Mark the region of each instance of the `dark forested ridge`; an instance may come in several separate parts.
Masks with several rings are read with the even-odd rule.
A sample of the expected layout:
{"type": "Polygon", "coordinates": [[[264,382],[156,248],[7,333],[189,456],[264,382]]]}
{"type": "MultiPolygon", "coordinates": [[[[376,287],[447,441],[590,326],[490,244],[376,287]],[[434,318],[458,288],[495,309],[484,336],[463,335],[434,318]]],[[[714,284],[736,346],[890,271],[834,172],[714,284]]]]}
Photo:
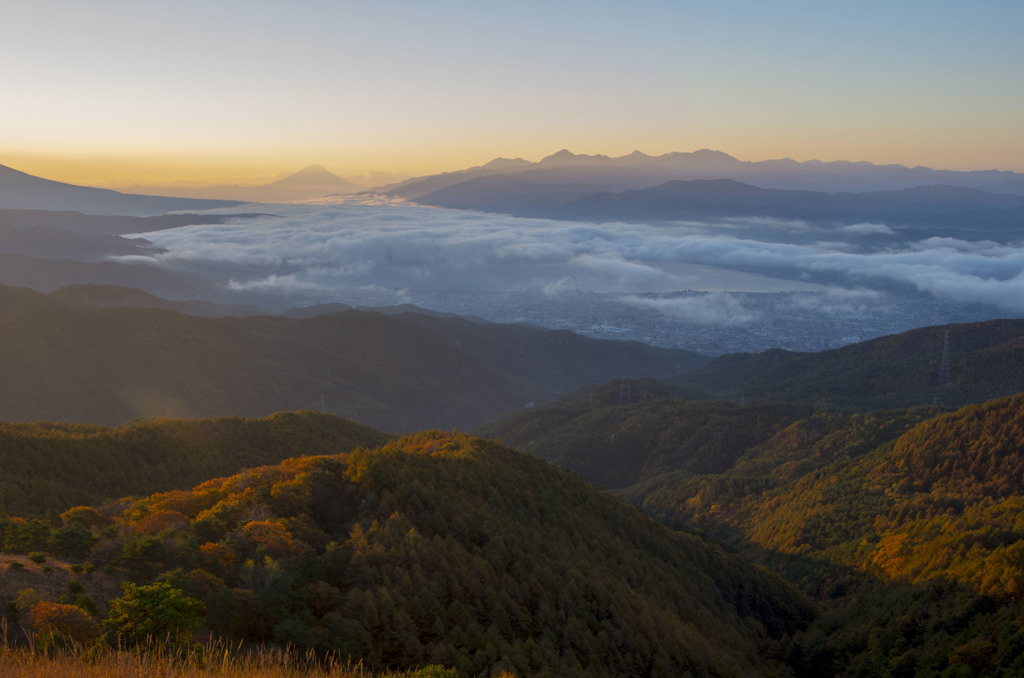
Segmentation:
{"type": "Polygon", "coordinates": [[[228,418],[195,420],[165,419],[140,420],[114,429],[91,425],[40,422],[28,424],[0,423],[0,511],[25,516],[64,511],[80,504],[95,505],[110,499],[173,489],[187,489],[208,478],[232,473],[242,468],[273,463],[302,454],[317,454],[378,446],[388,439],[388,435],[332,415],[318,412],[279,413],[263,419],[228,418]]]}
{"type": "Polygon", "coordinates": [[[1024,389],[1024,320],[994,320],[986,322],[924,328],[819,353],[798,353],[776,350],[755,354],[738,354],[722,356],[693,372],[667,380],[671,385],[703,391],[713,397],[746,402],[783,400],[810,404],[819,407],[836,407],[866,410],[934,404],[956,406],[1011,395],[1024,389]]]}
{"type": "Polygon", "coordinates": [[[1024,586],[1024,464],[1024,393],[947,412],[936,405],[859,413],[779,405],[748,405],[680,400],[661,387],[650,390],[638,383],[641,403],[615,402],[618,384],[596,390],[592,399],[576,397],[491,424],[483,430],[605,485],[659,520],[701,533],[771,567],[816,598],[824,611],[819,621],[794,637],[788,655],[797,675],[928,675],[949,670],[951,675],[1016,675],[1024,666],[1024,626],[1020,624],[1024,586]]]}
{"type": "Polygon", "coordinates": [[[82,295],[42,295],[23,288],[0,287],[0,378],[6,387],[0,393],[0,421],[55,420],[115,425],[140,416],[191,417],[224,416],[257,417],[284,410],[321,409],[391,432],[438,426],[470,428],[532,403],[550,400],[577,386],[623,376],[665,376],[706,363],[705,357],[685,351],[658,349],[632,342],[602,342],[570,333],[465,321],[458,318],[426,318],[353,311],[301,319],[265,316],[237,318],[200,318],[162,309],[117,307],[83,308],[82,295]]]}
{"type": "Polygon", "coordinates": [[[933,671],[962,666],[982,675],[1016,675],[1024,666],[1024,630],[1020,624],[1024,586],[1022,452],[1024,437],[1024,394],[944,413],[926,409],[858,414],[822,413],[796,423],[751,450],[726,473],[685,479],[668,478],[631,488],[623,494],[656,515],[696,527],[733,544],[752,557],[764,559],[828,599],[829,618],[846,632],[830,637],[822,629],[800,639],[810,665],[832,667],[852,661],[859,671],[888,664],[933,671]]]}
{"type": "Polygon", "coordinates": [[[543,407],[524,411],[480,428],[475,432],[486,437],[492,437],[579,474],[585,480],[601,487],[620,489],[665,473],[701,474],[725,471],[751,447],[765,440],[778,430],[810,412],[808,407],[776,404],[743,407],[723,401],[699,401],[674,398],[672,390],[653,380],[632,380],[627,387],[619,382],[576,392],[573,396],[543,407]]]}
{"type": "MultiPolygon", "coordinates": [[[[107,578],[81,578],[90,595],[99,596],[111,577],[170,583],[206,605],[205,629],[223,637],[312,648],[391,668],[443,663],[468,676],[506,670],[518,675],[1010,676],[1024,673],[1024,398],[1019,391],[1022,325],[1016,320],[930,328],[815,355],[769,352],[755,356],[723,356],[684,379],[620,379],[574,389],[574,352],[607,360],[608,344],[581,342],[573,335],[414,314],[335,313],[301,320],[274,317],[211,320],[158,310],[104,308],[47,314],[33,292],[0,288],[0,304],[8,313],[8,350],[39,351],[17,335],[42,319],[59,324],[40,340],[53,364],[65,359],[59,322],[118,346],[120,365],[132,365],[137,344],[109,334],[112,317],[178,341],[156,342],[161,350],[201,345],[211,353],[203,367],[179,377],[196,390],[220,360],[250,371],[245,351],[260,356],[279,389],[291,384],[271,359],[298,350],[310,362],[329,351],[372,376],[376,392],[413,404],[431,379],[441,379],[430,360],[451,366],[432,394],[475,379],[491,390],[523,390],[546,375],[564,394],[543,406],[526,408],[476,431],[573,471],[569,474],[500,444],[458,434],[422,433],[397,440],[319,412],[278,415],[267,420],[145,421],[113,430],[69,423],[0,426],[0,486],[10,515],[0,522],[1,560],[22,565],[30,552],[107,578]],[[231,466],[249,470],[182,490],[231,466]],[[624,499],[677,531],[660,526],[619,501],[624,499]],[[706,392],[729,395],[735,402],[703,399],[706,392]]],[[[18,568],[6,568],[0,591],[10,605],[22,585],[18,568]]],[[[681,359],[637,350],[636,366],[681,359]]],[[[452,407],[470,407],[469,390],[452,407]]],[[[139,359],[138,367],[169,374],[139,359]]]]}
{"type": "Polygon", "coordinates": [[[369,665],[409,667],[433,662],[456,668],[466,677],[506,670],[521,676],[752,675],[775,671],[768,650],[809,620],[808,602],[775,577],[692,536],[671,532],[614,498],[547,464],[482,439],[439,433],[420,433],[372,450],[299,458],[204,483],[189,491],[168,492],[133,501],[67,511],[58,527],[10,519],[0,522],[0,534],[7,550],[40,550],[77,559],[140,582],[158,580],[171,583],[205,604],[206,629],[228,638],[285,643],[360,658],[369,665]]]}

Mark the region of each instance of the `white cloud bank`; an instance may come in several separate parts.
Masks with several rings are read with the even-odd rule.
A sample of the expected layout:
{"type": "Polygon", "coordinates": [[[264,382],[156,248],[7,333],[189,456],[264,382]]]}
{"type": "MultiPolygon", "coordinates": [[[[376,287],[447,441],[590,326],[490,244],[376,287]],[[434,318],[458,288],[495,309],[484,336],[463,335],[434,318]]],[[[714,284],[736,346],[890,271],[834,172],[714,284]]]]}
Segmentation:
{"type": "MultiPolygon", "coordinates": [[[[854,242],[802,244],[696,234],[692,229],[617,223],[597,225],[521,218],[399,204],[344,204],[266,206],[272,215],[239,218],[222,225],[196,225],[139,235],[167,251],[150,257],[149,264],[170,268],[200,267],[207,273],[223,268],[231,289],[304,294],[309,298],[328,302],[334,289],[369,286],[431,290],[576,289],[627,294],[695,289],[727,289],[730,270],[749,292],[759,279],[768,291],[814,289],[802,281],[817,280],[865,291],[903,283],[950,302],[994,304],[1008,313],[1024,313],[1024,248],[1019,244],[937,238],[896,245],[884,251],[860,251],[854,242]]],[[[665,304],[664,311],[719,318],[716,322],[739,323],[750,311],[731,307],[718,296],[719,308],[713,312],[695,302],[665,304]]],[[[846,229],[851,236],[896,233],[883,224],[862,224],[846,229]]]]}

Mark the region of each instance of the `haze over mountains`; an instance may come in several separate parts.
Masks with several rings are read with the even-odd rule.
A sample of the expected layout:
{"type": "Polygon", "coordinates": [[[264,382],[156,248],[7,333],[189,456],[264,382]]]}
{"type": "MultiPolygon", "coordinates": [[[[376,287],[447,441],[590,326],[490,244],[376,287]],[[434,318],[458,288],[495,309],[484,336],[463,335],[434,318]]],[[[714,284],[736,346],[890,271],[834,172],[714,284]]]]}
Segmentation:
{"type": "Polygon", "coordinates": [[[96,215],[117,215],[148,216],[164,214],[173,211],[200,210],[237,205],[238,201],[214,201],[191,198],[172,198],[121,193],[113,190],[77,186],[36,177],[0,164],[0,210],[39,210],[62,211],[69,210],[96,215]]]}
{"type": "MultiPolygon", "coordinates": [[[[638,154],[615,159],[562,152],[538,162],[496,160],[480,168],[413,180],[390,188],[391,195],[350,194],[255,209],[247,205],[135,222],[124,217],[0,210],[0,284],[23,285],[45,292],[76,284],[131,286],[165,299],[199,301],[276,313],[303,306],[340,303],[352,307],[411,303],[443,313],[470,314],[502,323],[522,321],[607,338],[632,338],[663,346],[719,353],[778,347],[813,350],[928,325],[979,320],[1024,312],[1019,237],[1024,196],[984,192],[975,186],[1012,188],[1021,178],[1013,173],[953,172],[852,163],[744,163],[719,152],[703,151],[652,158],[638,154]],[[740,182],[787,174],[834,187],[883,186],[890,190],[857,193],[768,188],[740,182]],[[393,200],[400,195],[459,207],[444,209],[393,200]],[[546,215],[543,219],[506,216],[501,213],[546,215]],[[901,188],[915,182],[948,182],[901,188]]],[[[338,178],[315,168],[271,185],[284,199],[336,190],[338,178]]],[[[39,179],[37,186],[70,190],[56,204],[67,205],[84,191],[39,179]]]]}
{"type": "Polygon", "coordinates": [[[691,352],[655,348],[636,343],[597,341],[569,333],[414,314],[389,315],[352,311],[299,319],[263,316],[209,319],[181,314],[177,311],[214,313],[210,306],[163,303],[136,291],[101,288],[75,287],[44,296],[23,288],[0,288],[0,341],[7,347],[0,359],[0,376],[9,387],[0,398],[0,419],[11,421],[59,420],[114,425],[139,417],[264,416],[282,410],[316,409],[336,413],[388,432],[406,432],[433,427],[472,427],[534,402],[544,402],[580,385],[625,376],[669,376],[702,364],[707,358],[691,352]]]}
{"type": "MultiPolygon", "coordinates": [[[[377,195],[135,216],[0,207],[0,278],[22,286],[0,286],[0,420],[0,435],[0,510],[0,546],[5,561],[44,553],[51,571],[80,566],[82,595],[110,596],[84,565],[127,579],[168,582],[207,605],[205,630],[235,642],[270,642],[398,668],[436,661],[472,675],[512,670],[525,675],[1015,675],[1024,670],[1022,476],[1024,321],[998,316],[1021,312],[1024,263],[1016,175],[940,176],[990,184],[899,187],[897,181],[937,176],[930,170],[822,163],[820,182],[892,176],[884,191],[757,186],[755,172],[798,182],[808,163],[743,164],[723,154],[701,152],[678,157],[609,159],[560,153],[539,163],[503,161],[390,189],[427,192],[408,203],[377,195]],[[716,168],[722,177],[682,177],[631,188],[622,181],[649,181],[666,166],[716,168]],[[394,440],[387,433],[458,426],[515,446],[435,430],[394,440]],[[720,356],[652,345],[663,339],[691,349],[713,336],[720,356]],[[773,349],[799,336],[808,345],[850,344],[819,352],[773,349]],[[565,328],[646,340],[604,342],[565,328]],[[726,290],[689,289],[714,277],[726,290]],[[975,314],[980,323],[933,322],[975,314]],[[371,299],[387,309],[353,309],[371,299]],[[728,354],[741,341],[755,351],[728,354]],[[989,192],[996,178],[1010,189],[989,192]]],[[[22,615],[15,601],[43,570],[6,566],[0,587],[3,615],[22,615]]],[[[279,200],[323,189],[315,169],[276,184],[279,200]]],[[[61,203],[97,193],[12,175],[61,203]]],[[[126,210],[166,199],[114,194],[126,210]]]]}
{"type": "Polygon", "coordinates": [[[1024,177],[1012,172],[957,172],[864,163],[775,161],[743,162],[723,153],[706,150],[653,157],[637,153],[619,158],[574,155],[563,150],[536,163],[497,162],[463,172],[429,177],[386,188],[384,192],[421,203],[457,209],[472,209],[524,216],[596,222],[696,222],[729,218],[754,217],[852,226],[863,223],[910,226],[922,229],[923,234],[946,235],[963,231],[1004,233],[1018,228],[1024,219],[1024,177]]]}
{"type": "Polygon", "coordinates": [[[160,185],[146,186],[138,185],[125,189],[132,192],[171,196],[270,203],[300,201],[349,194],[364,190],[363,186],[341,178],[315,163],[281,179],[261,185],[172,186],[160,185]]]}
{"type": "Polygon", "coordinates": [[[672,180],[727,179],[771,189],[854,193],[942,185],[965,187],[990,192],[1024,195],[1024,175],[1007,171],[954,171],[896,165],[879,166],[868,162],[771,160],[752,162],[740,160],[720,151],[704,150],[649,156],[638,151],[622,157],[578,155],[564,149],[537,162],[520,159],[496,159],[482,166],[461,171],[411,179],[379,190],[413,200],[468,181],[478,181],[476,188],[502,187],[506,190],[525,191],[532,187],[545,193],[562,192],[587,193],[649,188],[672,180]]]}

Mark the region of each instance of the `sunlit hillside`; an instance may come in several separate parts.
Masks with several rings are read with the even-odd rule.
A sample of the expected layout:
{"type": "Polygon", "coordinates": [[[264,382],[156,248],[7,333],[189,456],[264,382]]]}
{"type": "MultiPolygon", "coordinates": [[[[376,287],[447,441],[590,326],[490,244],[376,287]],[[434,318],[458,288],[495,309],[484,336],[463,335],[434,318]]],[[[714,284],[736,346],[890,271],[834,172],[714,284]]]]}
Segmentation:
{"type": "MultiPolygon", "coordinates": [[[[203,483],[195,488],[64,512],[60,526],[39,525],[34,533],[17,517],[2,521],[0,532],[7,550],[64,552],[76,561],[135,582],[167,582],[205,607],[204,629],[226,640],[291,646],[363,661],[367,667],[403,668],[440,663],[468,676],[504,670],[523,676],[732,674],[753,673],[770,662],[768,648],[811,618],[811,605],[779,579],[693,536],[671,532],[622,502],[545,463],[496,444],[461,435],[422,432],[373,450],[361,449],[342,455],[302,457],[203,483]]],[[[79,577],[88,593],[90,573],[79,577]]]]}

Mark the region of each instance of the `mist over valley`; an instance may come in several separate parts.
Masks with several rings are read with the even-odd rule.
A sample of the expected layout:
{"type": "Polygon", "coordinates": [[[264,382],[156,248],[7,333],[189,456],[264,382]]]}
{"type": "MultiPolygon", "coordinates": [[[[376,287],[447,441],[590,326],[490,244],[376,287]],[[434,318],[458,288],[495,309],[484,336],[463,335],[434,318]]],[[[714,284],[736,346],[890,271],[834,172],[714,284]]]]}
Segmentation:
{"type": "MultiPolygon", "coordinates": [[[[354,193],[317,169],[259,188],[288,202],[209,203],[72,187],[7,173],[36,191],[0,190],[0,501],[0,595],[6,624],[30,621],[35,643],[85,641],[119,655],[96,631],[101,615],[121,643],[138,643],[119,611],[130,598],[167,595],[197,611],[178,630],[255,648],[300,647],[308,664],[356,657],[377,674],[431,663],[419,675],[703,675],[856,676],[912,665],[934,672],[1024,666],[1020,633],[1020,428],[1024,412],[1024,250],[1017,176],[940,175],[950,181],[1002,181],[1006,194],[963,185],[916,186],[859,192],[760,187],[729,177],[654,181],[649,158],[613,159],[559,153],[538,164],[507,161],[354,193]],[[48,619],[55,611],[79,621],[75,628],[48,619]]],[[[856,166],[859,180],[921,176],[922,172],[856,166]]],[[[26,656],[8,632],[0,661],[26,656]]],[[[699,153],[726,171],[736,159],[699,153]]],[[[809,168],[785,163],[793,182],[809,168]]],[[[821,167],[822,182],[835,182],[835,167],[821,167]]]]}
{"type": "Polygon", "coordinates": [[[148,2],[38,0],[5,3],[0,153],[0,678],[1006,678],[1024,675],[1024,95],[1024,3],[629,2],[148,2]]]}

